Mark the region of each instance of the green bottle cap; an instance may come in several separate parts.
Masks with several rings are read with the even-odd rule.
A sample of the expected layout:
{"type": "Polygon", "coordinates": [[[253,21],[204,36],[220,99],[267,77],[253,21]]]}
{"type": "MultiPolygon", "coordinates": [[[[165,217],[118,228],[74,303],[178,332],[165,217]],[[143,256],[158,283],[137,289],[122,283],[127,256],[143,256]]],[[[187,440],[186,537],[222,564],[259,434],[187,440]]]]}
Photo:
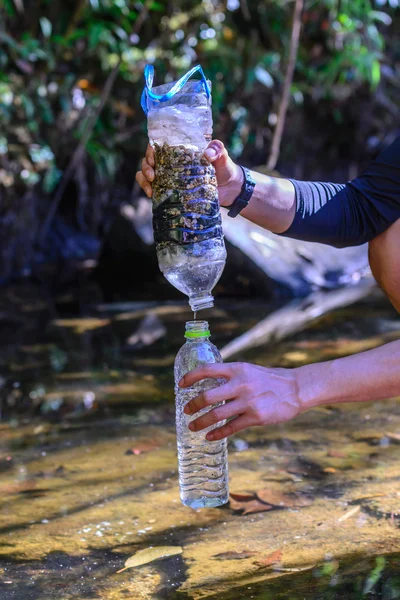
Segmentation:
{"type": "Polygon", "coordinates": [[[207,321],[188,321],[186,324],[185,338],[190,339],[210,337],[210,333],[209,326],[207,321]]]}

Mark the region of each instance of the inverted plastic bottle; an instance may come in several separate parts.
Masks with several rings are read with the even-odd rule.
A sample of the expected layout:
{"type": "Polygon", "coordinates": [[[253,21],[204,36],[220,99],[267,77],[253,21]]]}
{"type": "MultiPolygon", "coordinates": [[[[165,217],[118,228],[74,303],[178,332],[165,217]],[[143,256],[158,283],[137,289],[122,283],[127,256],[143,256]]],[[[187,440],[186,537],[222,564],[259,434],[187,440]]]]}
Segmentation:
{"type": "Polygon", "coordinates": [[[209,408],[204,409],[192,417],[184,414],[184,408],[189,401],[194,398],[202,391],[211,389],[223,383],[223,380],[207,379],[199,382],[189,388],[182,389],[177,385],[184,375],[201,364],[219,363],[223,361],[218,350],[209,340],[210,333],[208,323],[204,321],[188,321],[186,325],[186,342],[179,351],[176,357],[174,370],[175,380],[177,440],[180,495],[183,504],[192,508],[215,507],[227,503],[229,498],[228,485],[228,470],[227,439],[211,442],[207,441],[206,434],[215,428],[215,425],[197,432],[192,432],[188,426],[191,421],[208,412],[209,408]]]}
{"type": "Polygon", "coordinates": [[[211,84],[206,79],[200,67],[195,67],[178,81],[152,88],[154,69],[148,65],[145,70],[145,87],[142,98],[142,106],[148,118],[148,134],[155,151],[155,179],[153,183],[153,226],[158,261],[160,269],[171,284],[189,297],[189,304],[194,312],[214,306],[212,291],[222,274],[226,260],[215,170],[202,155],[212,137],[211,84]],[[202,80],[190,79],[197,70],[201,73],[202,80]]]}

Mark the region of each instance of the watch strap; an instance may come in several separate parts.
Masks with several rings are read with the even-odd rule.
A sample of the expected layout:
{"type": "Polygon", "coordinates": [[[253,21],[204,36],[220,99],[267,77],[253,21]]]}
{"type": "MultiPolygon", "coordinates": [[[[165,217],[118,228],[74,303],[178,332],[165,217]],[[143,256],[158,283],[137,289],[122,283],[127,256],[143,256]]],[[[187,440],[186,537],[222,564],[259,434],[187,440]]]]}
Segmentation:
{"type": "Polygon", "coordinates": [[[248,204],[253,194],[254,190],[256,184],[249,171],[246,167],[240,166],[242,170],[244,175],[244,179],[240,194],[237,197],[229,208],[228,215],[233,218],[237,216],[248,204]]]}

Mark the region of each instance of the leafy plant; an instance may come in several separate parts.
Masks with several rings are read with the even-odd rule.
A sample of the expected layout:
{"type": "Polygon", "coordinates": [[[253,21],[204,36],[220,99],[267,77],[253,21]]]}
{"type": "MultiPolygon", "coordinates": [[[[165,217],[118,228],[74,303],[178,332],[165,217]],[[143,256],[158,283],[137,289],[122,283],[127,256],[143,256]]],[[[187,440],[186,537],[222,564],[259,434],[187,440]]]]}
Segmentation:
{"type": "MultiPolygon", "coordinates": [[[[146,143],[145,122],[140,107],[143,67],[148,62],[156,63],[159,81],[173,81],[196,63],[201,63],[212,83],[215,133],[230,145],[234,156],[252,163],[264,161],[274,130],[290,36],[293,3],[274,0],[204,0],[197,2],[182,0],[172,3],[149,0],[77,0],[66,3],[62,0],[4,0],[0,5],[0,201],[6,212],[18,209],[23,217],[13,219],[0,246],[3,273],[13,269],[12,247],[24,238],[24,260],[27,265],[32,260],[33,244],[39,240],[47,214],[70,214],[71,203],[76,204],[77,228],[86,228],[99,237],[121,200],[115,197],[115,181],[130,191],[134,174],[146,143]],[[75,189],[76,200],[63,201],[75,189]],[[52,203],[61,188],[60,199],[52,203]]],[[[392,121],[396,110],[398,92],[396,67],[399,48],[392,32],[399,17],[398,0],[322,0],[305,0],[299,51],[290,94],[287,129],[291,132],[308,105],[345,127],[350,106],[347,99],[374,93],[386,110],[381,120],[381,132],[392,121]]],[[[283,159],[293,156],[292,144],[283,144],[283,159]]],[[[297,128],[299,137],[305,133],[297,128]]]]}

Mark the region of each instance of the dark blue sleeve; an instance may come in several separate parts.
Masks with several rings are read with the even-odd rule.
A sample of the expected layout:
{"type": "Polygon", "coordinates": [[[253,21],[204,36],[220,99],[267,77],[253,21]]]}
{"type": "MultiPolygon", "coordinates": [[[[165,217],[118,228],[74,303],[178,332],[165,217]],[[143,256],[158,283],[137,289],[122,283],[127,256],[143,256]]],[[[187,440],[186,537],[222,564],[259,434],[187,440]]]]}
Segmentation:
{"type": "Polygon", "coordinates": [[[297,239],[322,243],[338,247],[357,246],[369,241],[384,231],[400,217],[400,136],[371,163],[364,173],[346,184],[336,184],[316,182],[303,182],[292,180],[296,195],[296,213],[292,226],[281,235],[297,239]]]}

